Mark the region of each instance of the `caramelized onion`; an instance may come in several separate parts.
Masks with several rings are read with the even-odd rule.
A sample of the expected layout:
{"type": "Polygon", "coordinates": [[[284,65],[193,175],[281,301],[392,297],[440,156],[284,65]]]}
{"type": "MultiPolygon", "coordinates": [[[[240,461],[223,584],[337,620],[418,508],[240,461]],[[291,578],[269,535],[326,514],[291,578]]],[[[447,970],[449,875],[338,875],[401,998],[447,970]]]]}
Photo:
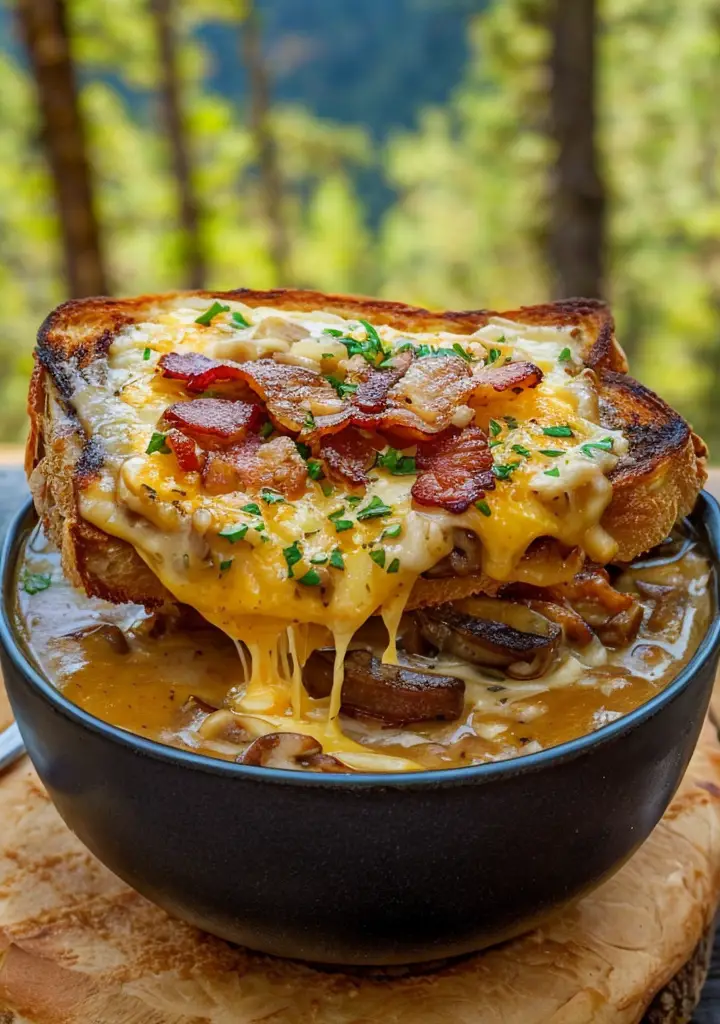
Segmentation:
{"type": "Polygon", "coordinates": [[[439,650],[453,655],[473,664],[503,668],[511,678],[534,678],[543,674],[555,658],[562,635],[561,627],[524,605],[481,596],[452,604],[424,608],[416,612],[423,636],[439,650]]]}

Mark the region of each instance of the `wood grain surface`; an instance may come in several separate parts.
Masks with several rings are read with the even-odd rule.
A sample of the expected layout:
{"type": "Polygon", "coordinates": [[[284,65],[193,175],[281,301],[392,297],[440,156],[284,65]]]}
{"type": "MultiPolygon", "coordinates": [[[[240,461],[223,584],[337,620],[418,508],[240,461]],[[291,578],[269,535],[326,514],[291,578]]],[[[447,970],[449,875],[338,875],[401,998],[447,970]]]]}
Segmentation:
{"type": "MultiPolygon", "coordinates": [[[[227,1024],[450,1024],[640,1024],[687,1024],[697,1003],[712,942],[711,920],[720,892],[720,744],[708,726],[687,777],[668,814],[645,845],[612,880],[540,932],[428,975],[372,977],[323,972],[246,953],[172,920],[123,885],[93,859],[61,823],[26,761],[2,778],[0,794],[0,1023],[11,1024],[227,1024]]],[[[720,1024],[720,943],[716,943],[707,983],[692,1020],[695,1024],[720,1024]]],[[[20,468],[0,469],[0,532],[26,492],[20,468]]],[[[9,708],[0,686],[0,727],[9,721],[9,708]]],[[[720,473],[713,473],[710,490],[720,493],[720,473]]]]}

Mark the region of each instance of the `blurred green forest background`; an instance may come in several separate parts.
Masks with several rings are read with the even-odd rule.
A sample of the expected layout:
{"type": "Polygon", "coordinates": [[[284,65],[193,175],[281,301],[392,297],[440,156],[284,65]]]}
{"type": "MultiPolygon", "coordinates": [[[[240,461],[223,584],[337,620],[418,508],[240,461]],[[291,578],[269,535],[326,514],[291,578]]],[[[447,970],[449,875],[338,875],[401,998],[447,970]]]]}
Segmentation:
{"type": "Polygon", "coordinates": [[[576,294],[600,295],[610,300],[634,373],[680,408],[720,453],[720,417],[714,411],[720,371],[720,0],[254,0],[0,0],[0,441],[23,440],[25,393],[36,329],[49,309],[70,295],[123,294],[188,286],[222,288],[287,284],[386,296],[435,307],[505,307],[576,294]]]}

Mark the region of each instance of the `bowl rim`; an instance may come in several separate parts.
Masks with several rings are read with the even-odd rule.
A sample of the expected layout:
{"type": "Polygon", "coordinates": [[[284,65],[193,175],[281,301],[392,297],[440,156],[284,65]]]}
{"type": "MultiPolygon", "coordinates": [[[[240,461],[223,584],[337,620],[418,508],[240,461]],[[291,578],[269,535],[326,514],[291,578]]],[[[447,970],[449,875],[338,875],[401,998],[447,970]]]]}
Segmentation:
{"type": "Polygon", "coordinates": [[[258,782],[289,784],[302,787],[343,788],[351,787],[404,788],[449,786],[460,783],[489,782],[494,779],[518,775],[563,763],[612,742],[654,716],[690,684],[720,646],[720,506],[714,497],[703,489],[689,518],[701,524],[711,550],[711,565],[714,571],[711,581],[715,610],[696,652],[672,682],[650,700],[598,730],[535,753],[471,766],[402,773],[368,772],[326,774],[240,764],[188,751],[145,738],[95,717],[72,702],[35,668],[24,651],[9,612],[13,596],[14,571],[20,551],[20,543],[31,520],[38,520],[31,498],[23,503],[8,525],[0,556],[0,585],[3,591],[0,606],[0,644],[18,672],[57,712],[79,725],[133,753],[188,769],[258,782]]]}

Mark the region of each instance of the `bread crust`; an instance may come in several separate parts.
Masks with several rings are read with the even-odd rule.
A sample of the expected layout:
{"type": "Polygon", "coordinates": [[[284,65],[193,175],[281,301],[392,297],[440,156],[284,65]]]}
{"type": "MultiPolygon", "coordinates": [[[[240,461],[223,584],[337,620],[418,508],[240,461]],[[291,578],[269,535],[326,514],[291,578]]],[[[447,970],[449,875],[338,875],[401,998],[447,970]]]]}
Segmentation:
{"type": "MultiPolygon", "coordinates": [[[[177,292],[118,300],[101,297],[66,302],[50,313],[39,330],[28,404],[30,428],[25,464],[37,508],[46,529],[61,551],[67,577],[92,595],[116,602],[132,601],[153,607],[173,599],[129,543],[111,537],[80,518],[77,494],[95,478],[102,467],[103,451],[93,438],[86,438],[70,402],[78,375],[95,361],[105,358],[116,333],[129,324],[144,320],[178,297],[237,300],[249,305],[304,311],[323,309],[346,317],[363,318],[401,330],[472,333],[495,317],[536,325],[582,328],[588,340],[583,356],[586,365],[597,373],[600,385],[602,423],[624,429],[631,447],[612,475],[614,498],[602,522],[620,544],[618,560],[627,561],[662,541],[677,520],[689,512],[706,477],[704,465],[706,450],[685,421],[659,398],[627,375],[627,360],[615,337],[613,318],[604,302],[575,299],[507,311],[479,310],[437,312],[388,301],[291,289],[260,291],[239,289],[226,292],[207,291],[177,292]]],[[[450,600],[480,592],[497,593],[498,583],[482,575],[461,579],[419,580],[408,607],[450,600]]]]}

